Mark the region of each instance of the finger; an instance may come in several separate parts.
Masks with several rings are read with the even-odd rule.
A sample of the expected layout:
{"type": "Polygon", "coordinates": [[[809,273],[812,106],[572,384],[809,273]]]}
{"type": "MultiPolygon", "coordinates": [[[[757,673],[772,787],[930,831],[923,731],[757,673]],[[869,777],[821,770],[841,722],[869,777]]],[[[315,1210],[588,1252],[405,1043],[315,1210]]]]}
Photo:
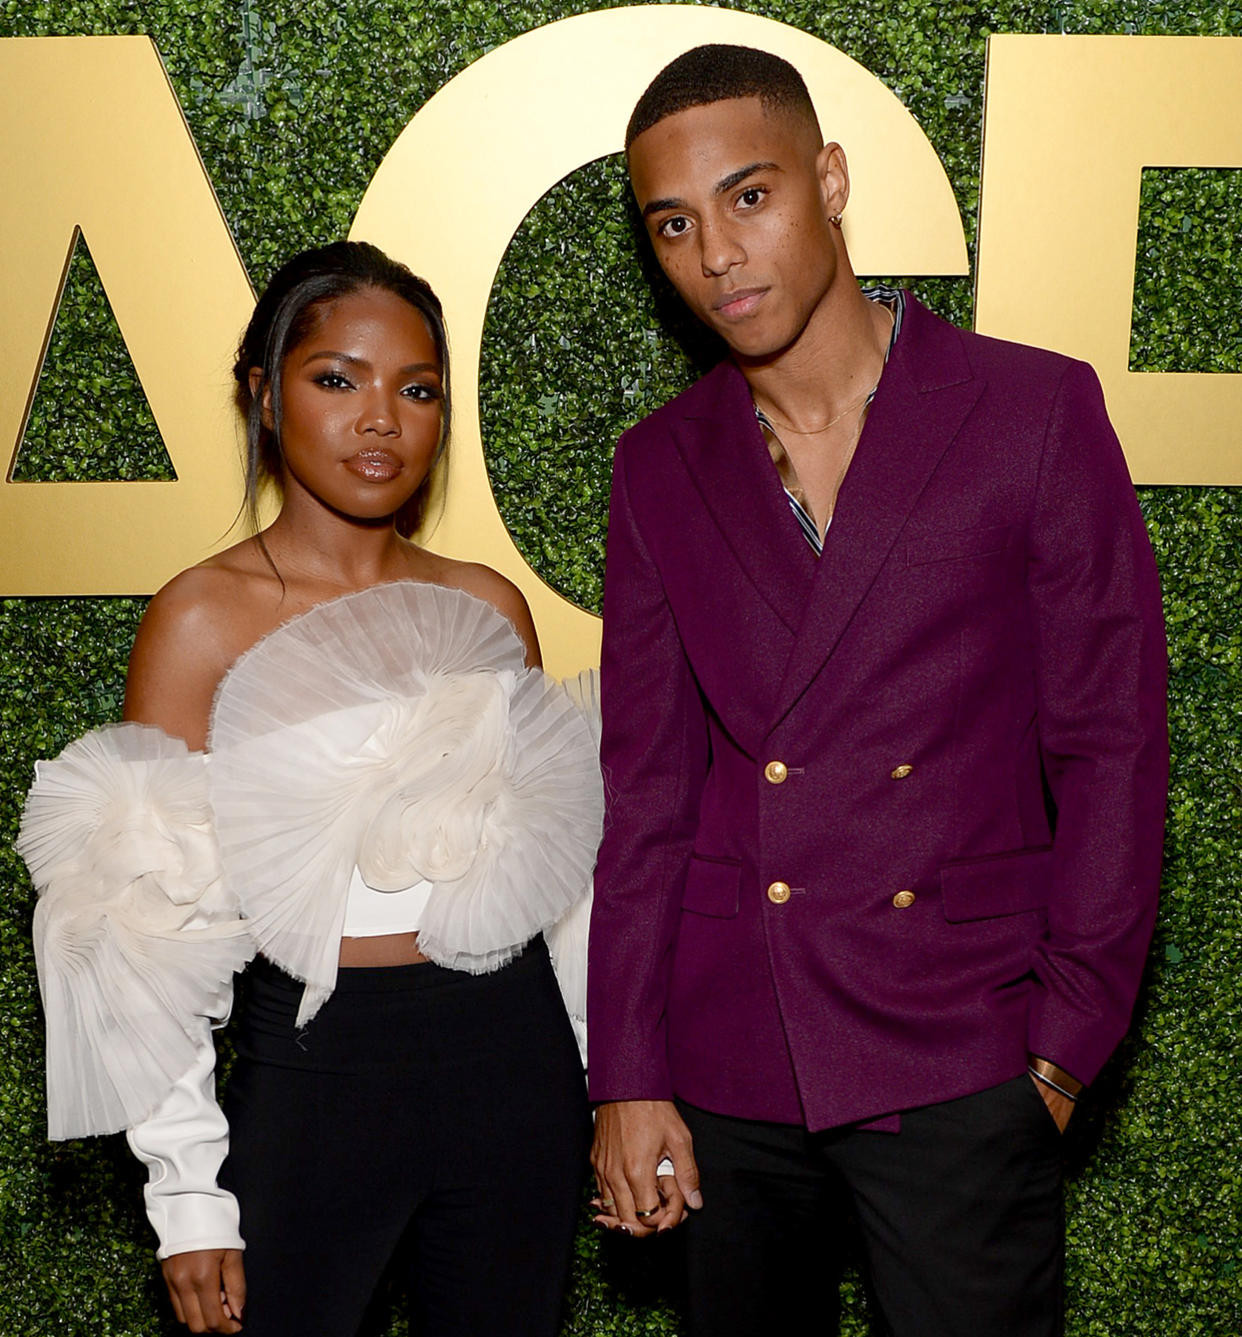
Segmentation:
{"type": "MultiPolygon", "coordinates": [[[[642,1238],[655,1231],[646,1222],[637,1218],[634,1198],[629,1181],[624,1171],[612,1174],[605,1170],[604,1181],[607,1190],[601,1195],[601,1204],[606,1201],[611,1202],[611,1207],[601,1209],[601,1215],[609,1229],[619,1229],[636,1238],[642,1238]]],[[[658,1196],[653,1188],[652,1201],[658,1196]]]]}
{"type": "Polygon", "coordinates": [[[185,1326],[188,1322],[184,1308],[179,1294],[169,1278],[165,1276],[166,1285],[176,1320],[185,1326]]]}
{"type": "Polygon", "coordinates": [[[678,1193],[676,1200],[663,1203],[658,1215],[646,1219],[635,1226],[623,1222],[613,1211],[601,1208],[591,1217],[594,1223],[607,1230],[624,1233],[634,1238],[645,1238],[651,1235],[667,1232],[683,1222],[689,1215],[678,1193]]]}
{"type": "Polygon", "coordinates": [[[232,1333],[240,1330],[240,1324],[226,1312],[222,1300],[221,1277],[218,1273],[214,1279],[197,1284],[193,1294],[193,1300],[187,1300],[187,1309],[196,1301],[204,1326],[198,1331],[232,1333]]]}
{"type": "Polygon", "coordinates": [[[186,1292],[183,1298],[184,1321],[190,1332],[195,1333],[204,1333],[209,1331],[202,1311],[197,1293],[191,1290],[186,1292]]]}
{"type": "Polygon", "coordinates": [[[641,1226],[633,1226],[621,1221],[615,1214],[601,1213],[592,1217],[593,1223],[613,1233],[622,1234],[630,1238],[641,1239],[655,1234],[657,1232],[652,1228],[641,1226]]]}
{"type": "Polygon", "coordinates": [[[654,1217],[658,1217],[662,1212],[663,1204],[656,1178],[654,1163],[648,1162],[642,1165],[632,1164],[624,1167],[622,1179],[611,1184],[616,1205],[615,1212],[623,1222],[633,1226],[647,1228],[654,1217]]]}
{"type": "Polygon", "coordinates": [[[685,1220],[688,1215],[685,1199],[674,1176],[662,1176],[659,1181],[659,1186],[664,1205],[664,1209],[656,1225],[657,1232],[663,1232],[674,1228],[685,1220]]]}
{"type": "Polygon", "coordinates": [[[703,1204],[698,1166],[693,1153],[693,1146],[687,1129],[684,1144],[673,1149],[672,1157],[677,1185],[688,1207],[694,1210],[700,1210],[703,1204]]]}
{"type": "Polygon", "coordinates": [[[619,1164],[615,1163],[612,1167],[605,1165],[599,1168],[599,1196],[601,1204],[606,1203],[611,1205],[606,1209],[619,1218],[628,1212],[629,1219],[633,1221],[633,1204],[625,1174],[619,1164]]]}
{"type": "Polygon", "coordinates": [[[232,1317],[239,1322],[243,1320],[246,1297],[246,1284],[243,1260],[240,1252],[231,1250],[226,1254],[221,1270],[221,1277],[227,1310],[232,1317]]]}

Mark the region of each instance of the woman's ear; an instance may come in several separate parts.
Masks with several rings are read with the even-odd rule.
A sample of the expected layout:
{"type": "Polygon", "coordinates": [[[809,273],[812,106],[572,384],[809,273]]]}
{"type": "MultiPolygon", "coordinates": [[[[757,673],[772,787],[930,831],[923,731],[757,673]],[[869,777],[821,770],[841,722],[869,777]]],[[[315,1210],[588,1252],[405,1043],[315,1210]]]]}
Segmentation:
{"type": "Polygon", "coordinates": [[[252,400],[261,395],[261,420],[265,428],[270,431],[274,431],[274,419],[272,411],[271,382],[265,382],[263,370],[259,367],[251,367],[248,374],[249,387],[252,400]]]}

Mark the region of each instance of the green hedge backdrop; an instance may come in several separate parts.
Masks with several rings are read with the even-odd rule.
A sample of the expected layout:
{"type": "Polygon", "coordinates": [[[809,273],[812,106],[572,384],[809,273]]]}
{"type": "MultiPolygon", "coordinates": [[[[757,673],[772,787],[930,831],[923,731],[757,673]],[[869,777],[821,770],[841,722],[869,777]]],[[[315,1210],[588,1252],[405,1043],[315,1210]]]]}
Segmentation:
{"type": "MultiPolygon", "coordinates": [[[[1140,492],[1163,575],[1170,635],[1174,761],[1163,907],[1133,1033],[1075,1120],[1068,1140],[1071,1337],[1242,1334],[1239,1024],[1242,774],[1242,501],[1237,490],[1160,488],[1140,492]]],[[[366,184],[397,133],[441,84],[496,45],[538,25],[601,5],[470,0],[81,0],[0,0],[0,36],[147,33],[157,42],[255,286],[291,251],[345,235],[366,184]]],[[[52,1146],[43,1139],[41,1022],[29,940],[32,888],[11,846],[34,760],[119,713],[127,651],[143,600],[0,600],[0,1257],[0,1334],[155,1334],[173,1330],[155,1276],[137,1172],[120,1137],[52,1146]]],[[[512,245],[495,283],[486,331],[482,395],[486,452],[502,510],[524,553],[547,579],[586,606],[598,607],[611,445],[620,429],[683,387],[705,355],[668,302],[651,293],[619,163],[605,160],[577,171],[539,202],[512,245]]],[[[1240,34],[1242,8],[1184,0],[1068,0],[1064,3],[894,0],[758,0],[737,6],[800,26],[863,62],[907,103],[946,163],[972,240],[977,203],[985,44],[988,32],[1240,34]]],[[[1242,372],[1242,277],[1236,236],[1242,217],[1242,172],[1161,170],[1145,172],[1131,354],[1134,369],[1242,372]]],[[[168,461],[85,249],[80,246],[15,474],[19,479],[168,477],[168,461]]],[[[675,1238],[644,1247],[594,1236],[584,1217],[566,1334],[676,1334],[675,1238]]],[[[970,324],[972,285],[965,279],[916,283],[942,315],[970,324]]],[[[848,1281],[846,1333],[866,1331],[865,1299],[848,1281]]],[[[384,1301],[375,1332],[405,1333],[397,1304],[384,1301]]]]}

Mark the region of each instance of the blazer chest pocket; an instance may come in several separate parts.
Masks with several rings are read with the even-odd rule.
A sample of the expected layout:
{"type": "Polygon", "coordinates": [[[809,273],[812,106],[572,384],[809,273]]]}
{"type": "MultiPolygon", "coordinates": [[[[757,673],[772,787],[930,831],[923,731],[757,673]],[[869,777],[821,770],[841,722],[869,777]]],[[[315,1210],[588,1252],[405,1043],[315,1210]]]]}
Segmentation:
{"type": "Polygon", "coordinates": [[[944,865],[940,872],[943,914],[948,922],[961,923],[1046,909],[1052,866],[1051,847],[996,855],[944,865]]]}
{"type": "Polygon", "coordinates": [[[1007,524],[959,531],[940,531],[930,532],[908,540],[905,546],[905,563],[907,567],[926,565],[994,554],[1005,550],[1012,528],[1007,524]]]}
{"type": "Polygon", "coordinates": [[[682,910],[711,917],[724,918],[736,917],[739,908],[740,862],[732,860],[721,860],[692,855],[687,874],[682,902],[682,910]]]}

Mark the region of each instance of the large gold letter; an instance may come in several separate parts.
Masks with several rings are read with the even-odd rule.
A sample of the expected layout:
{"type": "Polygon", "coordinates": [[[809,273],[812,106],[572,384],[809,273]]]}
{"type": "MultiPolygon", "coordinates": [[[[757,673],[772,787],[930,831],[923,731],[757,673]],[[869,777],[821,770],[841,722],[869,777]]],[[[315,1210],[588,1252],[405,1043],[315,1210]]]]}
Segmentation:
{"type": "Polygon", "coordinates": [[[863,273],[968,273],[962,227],[951,187],[932,146],[900,101],[860,65],[825,43],[796,29],[755,15],[706,7],[672,5],[613,9],[570,18],[521,36],[486,55],[447,84],[417,113],[387,155],[360,206],[351,235],[375,242],[430,279],[444,302],[453,344],[457,417],[446,506],[429,541],[442,552],[487,562],[516,580],[530,600],[551,672],[565,674],[598,660],[599,622],[538,580],[514,545],[495,506],[485,468],[478,413],[478,379],[482,334],[491,285],[506,248],[530,207],[563,176],[594,159],[621,149],[628,115],[645,86],[665,63],[699,42],[723,41],[763,47],[792,61],[806,77],[826,135],[841,142],[849,155],[853,187],[846,225],[857,270],[863,273]]]}
{"type": "Polygon", "coordinates": [[[238,511],[240,476],[230,395],[230,355],[253,301],[246,274],[153,43],[145,37],[8,39],[0,44],[0,236],[0,286],[6,294],[0,333],[0,450],[13,446],[0,471],[0,565],[7,594],[98,594],[147,592],[215,547],[238,511]],[[177,482],[32,483],[10,481],[11,468],[36,385],[77,227],[86,239],[177,475],[177,482]]]}
{"type": "Polygon", "coordinates": [[[1142,167],[1242,167],[1242,41],[1237,38],[997,36],[989,44],[975,327],[982,332],[1057,349],[1092,362],[1100,376],[1136,482],[1159,484],[1242,484],[1242,456],[1236,424],[1242,415],[1242,374],[1130,373],[1128,363],[1142,167]]]}

